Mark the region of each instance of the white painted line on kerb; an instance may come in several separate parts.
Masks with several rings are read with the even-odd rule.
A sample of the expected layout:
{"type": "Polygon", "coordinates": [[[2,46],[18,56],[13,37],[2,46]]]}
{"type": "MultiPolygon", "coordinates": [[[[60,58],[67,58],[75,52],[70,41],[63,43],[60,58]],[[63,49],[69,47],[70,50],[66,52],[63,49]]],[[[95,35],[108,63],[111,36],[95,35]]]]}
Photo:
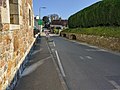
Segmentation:
{"type": "Polygon", "coordinates": [[[53,42],[54,48],[55,46],[55,42],[53,42]]]}
{"type": "Polygon", "coordinates": [[[57,50],[55,51],[57,58],[59,67],[60,67],[61,72],[63,76],[64,77],[65,77],[65,73],[62,66],[59,56],[57,50]]]}

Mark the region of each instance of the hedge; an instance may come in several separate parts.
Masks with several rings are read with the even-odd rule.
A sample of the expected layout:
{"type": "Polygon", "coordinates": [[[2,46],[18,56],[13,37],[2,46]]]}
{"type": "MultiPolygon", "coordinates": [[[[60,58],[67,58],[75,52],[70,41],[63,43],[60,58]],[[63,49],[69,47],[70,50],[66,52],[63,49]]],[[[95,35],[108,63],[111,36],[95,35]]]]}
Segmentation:
{"type": "Polygon", "coordinates": [[[100,1],[80,11],[70,16],[68,20],[68,24],[69,28],[85,27],[90,27],[105,26],[120,26],[120,0],[102,0],[104,1],[100,1]]]}

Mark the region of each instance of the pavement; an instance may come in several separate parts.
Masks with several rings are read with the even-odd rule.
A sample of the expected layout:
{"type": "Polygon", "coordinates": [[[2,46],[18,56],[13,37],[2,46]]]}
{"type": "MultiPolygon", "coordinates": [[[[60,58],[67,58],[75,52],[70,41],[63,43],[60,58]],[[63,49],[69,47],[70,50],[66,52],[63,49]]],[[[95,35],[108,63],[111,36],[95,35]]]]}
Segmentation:
{"type": "Polygon", "coordinates": [[[25,70],[23,71],[22,76],[18,82],[14,90],[67,90],[66,86],[61,74],[55,61],[53,55],[52,55],[48,45],[47,40],[44,33],[42,33],[41,38],[38,38],[35,43],[34,50],[30,58],[29,57],[29,61],[27,65],[26,66],[25,70]]]}

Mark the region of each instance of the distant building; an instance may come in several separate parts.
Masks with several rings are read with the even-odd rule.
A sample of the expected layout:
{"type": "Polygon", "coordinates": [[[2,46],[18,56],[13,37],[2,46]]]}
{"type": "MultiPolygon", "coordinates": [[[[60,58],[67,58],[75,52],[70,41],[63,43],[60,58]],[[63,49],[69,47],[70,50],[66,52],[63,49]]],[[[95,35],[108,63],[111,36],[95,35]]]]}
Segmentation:
{"type": "Polygon", "coordinates": [[[36,16],[35,18],[34,16],[34,28],[36,28],[40,30],[40,25],[38,25],[39,17],[40,16],[36,16]]]}
{"type": "Polygon", "coordinates": [[[33,5],[32,0],[0,0],[0,90],[6,90],[6,88],[10,90],[13,90],[13,86],[14,87],[17,80],[20,76],[24,67],[23,67],[24,65],[23,64],[26,56],[29,51],[29,49],[32,45],[34,41],[33,32],[34,21],[33,12],[33,5]]]}
{"type": "Polygon", "coordinates": [[[37,17],[34,17],[34,29],[39,30],[41,33],[42,31],[42,25],[43,21],[41,20],[39,16],[35,16],[37,17]]]}
{"type": "Polygon", "coordinates": [[[61,27],[61,29],[66,28],[68,25],[68,20],[53,20],[51,23],[51,27],[61,27]]]}

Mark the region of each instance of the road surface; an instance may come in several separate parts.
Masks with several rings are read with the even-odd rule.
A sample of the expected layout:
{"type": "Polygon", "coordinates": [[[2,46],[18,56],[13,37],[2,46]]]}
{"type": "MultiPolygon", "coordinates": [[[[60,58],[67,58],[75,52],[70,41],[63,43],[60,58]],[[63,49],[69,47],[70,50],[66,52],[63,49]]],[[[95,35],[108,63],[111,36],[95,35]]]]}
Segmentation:
{"type": "Polygon", "coordinates": [[[69,90],[120,90],[120,53],[115,53],[104,50],[93,46],[81,43],[79,43],[75,41],[71,41],[61,37],[57,36],[51,36],[51,41],[49,41],[49,44],[54,55],[55,55],[57,64],[58,64],[59,68],[64,79],[65,80],[69,90]]]}

